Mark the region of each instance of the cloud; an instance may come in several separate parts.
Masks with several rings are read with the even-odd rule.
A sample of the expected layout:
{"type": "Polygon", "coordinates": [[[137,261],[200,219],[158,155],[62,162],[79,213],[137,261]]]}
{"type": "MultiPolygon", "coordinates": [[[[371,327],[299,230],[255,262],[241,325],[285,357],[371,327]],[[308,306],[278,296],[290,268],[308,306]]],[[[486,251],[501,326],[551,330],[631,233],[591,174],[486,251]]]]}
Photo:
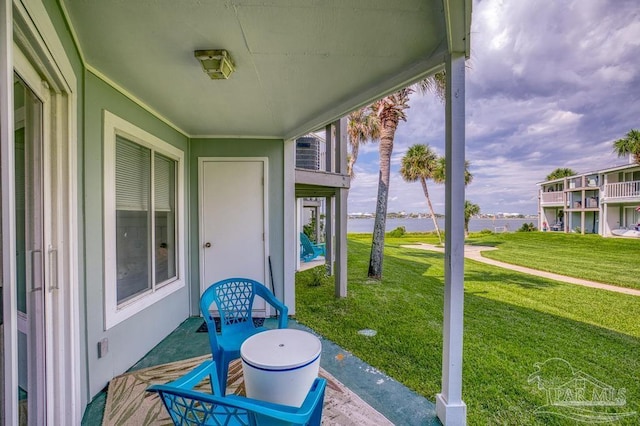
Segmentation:
{"type": "MultiPolygon", "coordinates": [[[[550,0],[530,1],[474,0],[472,22],[471,57],[467,64],[466,93],[466,157],[470,162],[474,179],[467,189],[467,199],[479,204],[483,212],[508,211],[526,213],[537,213],[537,183],[556,167],[569,167],[578,172],[591,171],[626,163],[613,154],[612,142],[640,124],[640,10],[636,0],[550,0]]],[[[445,126],[445,107],[435,96],[416,94],[410,99],[407,122],[401,122],[396,133],[392,162],[389,211],[427,211],[420,184],[403,182],[399,175],[400,161],[408,147],[416,143],[428,144],[440,155],[444,154],[445,126]]],[[[378,144],[362,146],[356,170],[358,177],[352,184],[349,197],[349,211],[374,212],[378,175],[378,144]]],[[[444,212],[444,186],[430,183],[429,188],[437,212],[444,212]]]]}

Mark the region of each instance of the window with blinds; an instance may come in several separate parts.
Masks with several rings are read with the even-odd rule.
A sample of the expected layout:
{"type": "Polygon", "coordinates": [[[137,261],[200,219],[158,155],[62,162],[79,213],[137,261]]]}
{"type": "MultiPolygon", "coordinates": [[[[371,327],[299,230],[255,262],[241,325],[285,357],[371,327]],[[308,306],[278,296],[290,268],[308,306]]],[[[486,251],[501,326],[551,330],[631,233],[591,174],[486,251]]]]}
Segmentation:
{"type": "Polygon", "coordinates": [[[186,251],[184,201],[184,150],[163,140],[128,121],[108,111],[103,109],[103,160],[104,292],[104,322],[106,331],[185,287],[186,251]]]}
{"type": "Polygon", "coordinates": [[[115,146],[116,254],[117,280],[117,303],[121,304],[176,278],[176,216],[175,212],[176,198],[176,161],[147,147],[117,135],[115,146]]]}
{"type": "Polygon", "coordinates": [[[151,150],[121,137],[117,135],[116,140],[116,208],[119,210],[142,211],[148,210],[150,194],[151,168],[151,150]]]}

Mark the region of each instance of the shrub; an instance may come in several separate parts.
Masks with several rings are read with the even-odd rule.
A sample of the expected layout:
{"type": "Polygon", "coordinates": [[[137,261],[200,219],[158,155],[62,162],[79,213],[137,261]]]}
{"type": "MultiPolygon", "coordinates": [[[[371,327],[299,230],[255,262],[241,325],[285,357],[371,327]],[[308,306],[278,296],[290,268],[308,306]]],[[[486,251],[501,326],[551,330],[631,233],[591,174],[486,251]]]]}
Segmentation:
{"type": "Polygon", "coordinates": [[[327,272],[326,266],[319,266],[311,269],[311,280],[308,286],[320,286],[326,283],[329,276],[327,272]]]}
{"type": "Polygon", "coordinates": [[[518,232],[532,232],[537,230],[533,223],[523,223],[521,227],[516,231],[518,232]]]}
{"type": "Polygon", "coordinates": [[[406,229],[404,226],[400,226],[391,231],[387,233],[388,236],[393,237],[401,237],[405,235],[406,233],[406,229]]]}

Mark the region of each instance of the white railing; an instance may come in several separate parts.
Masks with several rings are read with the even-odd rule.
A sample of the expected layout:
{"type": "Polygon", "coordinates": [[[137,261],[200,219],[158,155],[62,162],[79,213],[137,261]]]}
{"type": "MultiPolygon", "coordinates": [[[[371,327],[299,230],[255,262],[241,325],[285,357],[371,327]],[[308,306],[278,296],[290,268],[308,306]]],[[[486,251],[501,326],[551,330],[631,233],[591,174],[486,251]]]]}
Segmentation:
{"type": "Polygon", "coordinates": [[[322,171],[326,170],[326,161],[327,149],[326,145],[327,145],[325,141],[321,141],[319,148],[320,150],[319,166],[319,170],[323,170],[322,171]]]}
{"type": "Polygon", "coordinates": [[[619,198],[640,198],[640,181],[632,181],[630,182],[623,182],[606,184],[604,188],[604,196],[606,199],[619,198]]]}
{"type": "Polygon", "coordinates": [[[546,192],[541,194],[541,204],[562,204],[564,200],[563,193],[564,192],[546,192]]]}

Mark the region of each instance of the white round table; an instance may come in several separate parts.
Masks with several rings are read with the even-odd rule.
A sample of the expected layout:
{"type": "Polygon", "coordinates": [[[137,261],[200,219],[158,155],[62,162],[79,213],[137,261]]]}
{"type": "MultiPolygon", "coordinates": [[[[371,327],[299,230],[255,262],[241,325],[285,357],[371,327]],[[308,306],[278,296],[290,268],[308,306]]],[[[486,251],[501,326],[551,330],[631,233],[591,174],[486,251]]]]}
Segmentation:
{"type": "Polygon", "coordinates": [[[305,331],[293,329],[276,329],[264,331],[249,337],[240,347],[246,393],[248,397],[280,404],[300,407],[310,389],[313,382],[318,376],[321,351],[321,342],[316,336],[305,331]]]}

